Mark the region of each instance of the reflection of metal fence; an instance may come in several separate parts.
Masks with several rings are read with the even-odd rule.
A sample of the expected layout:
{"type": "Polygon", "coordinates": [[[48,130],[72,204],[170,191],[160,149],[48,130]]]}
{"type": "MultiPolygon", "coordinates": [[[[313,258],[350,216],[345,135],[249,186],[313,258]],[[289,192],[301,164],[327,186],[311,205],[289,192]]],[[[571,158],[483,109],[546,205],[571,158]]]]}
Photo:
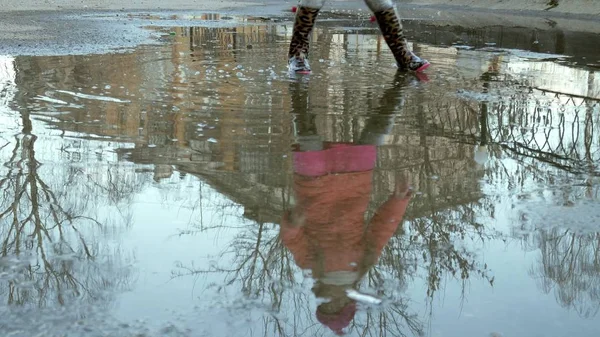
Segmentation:
{"type": "Polygon", "coordinates": [[[499,103],[493,104],[488,108],[482,102],[482,124],[482,130],[487,130],[487,134],[482,134],[481,139],[485,141],[485,136],[492,142],[500,145],[505,149],[517,155],[534,159],[570,172],[596,171],[592,162],[597,160],[600,144],[597,116],[593,115],[594,106],[591,102],[571,97],[561,97],[556,93],[553,99],[522,100],[515,103],[499,103]]]}
{"type": "Polygon", "coordinates": [[[470,143],[498,145],[506,151],[522,158],[528,158],[545,163],[565,171],[574,173],[589,172],[596,172],[594,161],[600,159],[600,146],[598,114],[600,110],[600,102],[590,99],[543,91],[530,88],[526,88],[517,91],[511,95],[498,98],[487,93],[469,93],[442,103],[432,102],[425,106],[425,126],[429,135],[439,135],[470,143]],[[453,116],[465,111],[469,112],[460,118],[453,116]]]}

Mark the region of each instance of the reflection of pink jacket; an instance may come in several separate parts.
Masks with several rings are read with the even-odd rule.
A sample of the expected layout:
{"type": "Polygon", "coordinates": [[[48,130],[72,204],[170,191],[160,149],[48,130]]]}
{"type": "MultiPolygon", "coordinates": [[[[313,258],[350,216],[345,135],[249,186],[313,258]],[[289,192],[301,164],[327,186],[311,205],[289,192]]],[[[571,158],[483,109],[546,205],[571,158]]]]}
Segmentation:
{"type": "Polygon", "coordinates": [[[290,222],[289,215],[284,216],[281,228],[282,241],[292,253],[299,267],[313,270],[314,276],[332,271],[358,271],[368,250],[373,260],[367,264],[374,264],[401,221],[409,201],[409,196],[403,199],[392,197],[380,207],[366,228],[365,225],[365,213],[369,204],[372,187],[373,169],[375,165],[376,151],[375,146],[365,145],[328,144],[323,151],[294,152],[294,188],[296,195],[296,204],[294,213],[303,219],[302,225],[296,226],[290,222]]]}

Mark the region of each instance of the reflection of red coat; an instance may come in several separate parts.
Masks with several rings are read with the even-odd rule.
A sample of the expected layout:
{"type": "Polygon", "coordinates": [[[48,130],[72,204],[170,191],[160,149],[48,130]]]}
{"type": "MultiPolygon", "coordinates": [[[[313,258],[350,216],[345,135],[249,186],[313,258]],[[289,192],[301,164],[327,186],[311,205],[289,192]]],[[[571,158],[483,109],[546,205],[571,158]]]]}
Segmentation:
{"type": "Polygon", "coordinates": [[[294,154],[296,173],[303,164],[313,166],[311,160],[328,161],[323,165],[334,169],[319,176],[294,175],[294,188],[296,196],[296,205],[293,212],[303,220],[300,226],[291,223],[288,215],[284,216],[281,228],[281,239],[292,253],[299,267],[312,270],[315,277],[332,271],[359,271],[360,266],[366,262],[370,265],[375,263],[383,248],[394,233],[403,217],[410,198],[401,198],[392,197],[380,207],[369,223],[365,227],[365,214],[371,197],[373,169],[375,164],[375,146],[340,146],[330,147],[322,151],[302,152],[294,154]],[[347,160],[363,158],[359,164],[364,170],[357,172],[339,172],[336,167],[350,168],[354,165],[347,160]],[[331,150],[346,153],[337,157],[331,150]],[[365,156],[372,158],[365,164],[365,156]],[[367,251],[370,257],[365,261],[367,251]]]}

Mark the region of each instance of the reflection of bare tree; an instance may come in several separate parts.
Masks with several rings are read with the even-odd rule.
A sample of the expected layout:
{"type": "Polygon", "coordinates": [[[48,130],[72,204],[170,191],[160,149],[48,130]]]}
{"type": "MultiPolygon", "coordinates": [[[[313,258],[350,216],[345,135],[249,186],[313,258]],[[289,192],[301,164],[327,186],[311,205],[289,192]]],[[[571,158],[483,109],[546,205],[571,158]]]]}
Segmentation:
{"type": "MultiPolygon", "coordinates": [[[[469,147],[464,144],[456,144],[453,149],[454,154],[445,154],[442,160],[431,158],[430,153],[436,148],[431,143],[431,126],[428,121],[435,120],[439,131],[444,135],[444,129],[471,129],[476,123],[474,111],[462,105],[452,112],[448,107],[428,111],[448,116],[429,116],[423,108],[415,112],[419,135],[419,148],[422,160],[412,173],[419,178],[418,190],[424,194],[413,201],[413,217],[408,222],[408,241],[405,249],[413,255],[407,261],[417,261],[426,266],[428,285],[427,295],[432,297],[439,288],[445,274],[466,281],[473,273],[488,280],[493,286],[493,277],[489,276],[486,263],[478,263],[478,257],[461,243],[468,240],[482,242],[486,240],[499,238],[499,234],[487,228],[476,220],[477,211],[482,208],[489,210],[493,208],[482,199],[477,181],[484,171],[474,168],[469,147]],[[464,172],[457,176],[454,162],[463,165],[464,172]],[[474,179],[469,179],[471,175],[475,175],[474,179]]],[[[486,105],[482,103],[480,115],[486,115],[486,105]]]]}
{"type": "Polygon", "coordinates": [[[65,305],[76,299],[88,299],[94,301],[107,298],[110,291],[123,287],[127,281],[128,271],[116,270],[117,265],[102,259],[103,249],[111,250],[115,249],[90,241],[94,234],[101,232],[103,225],[95,219],[81,214],[91,204],[80,201],[85,196],[77,195],[69,203],[68,194],[69,188],[75,188],[77,171],[69,171],[66,177],[52,177],[64,181],[64,188],[57,194],[43,177],[41,171],[42,163],[37,160],[35,147],[37,136],[32,133],[32,123],[28,112],[23,112],[21,120],[23,126],[21,134],[15,136],[15,142],[11,157],[6,164],[8,171],[0,181],[0,188],[3,194],[0,203],[0,294],[4,295],[8,304],[18,305],[33,304],[44,306],[56,304],[65,305]]]}
{"type": "MultiPolygon", "coordinates": [[[[455,112],[441,109],[433,103],[428,103],[424,110],[426,115],[422,120],[426,120],[431,124],[415,123],[419,130],[428,130],[430,135],[442,135],[446,138],[472,145],[486,144],[494,160],[488,162],[485,172],[485,179],[488,185],[496,187],[505,186],[516,203],[520,200],[547,192],[562,205],[575,206],[578,199],[594,198],[593,181],[598,176],[597,159],[599,145],[598,138],[597,101],[593,99],[543,91],[532,88],[514,93],[509,97],[505,89],[508,81],[503,81],[501,87],[494,84],[500,75],[492,62],[489,70],[481,78],[483,86],[482,94],[463,93],[466,99],[460,99],[452,106],[458,110],[472,111],[471,117],[480,116],[479,125],[475,128],[462,124],[460,119],[447,118],[455,112]]],[[[568,229],[553,228],[541,230],[528,229],[523,241],[533,237],[535,242],[530,249],[541,250],[541,259],[531,270],[531,275],[539,281],[540,289],[547,293],[553,292],[561,305],[575,310],[583,317],[594,317],[600,309],[600,271],[598,234],[577,234],[568,229]]],[[[421,239],[446,248],[449,236],[464,236],[462,232],[466,227],[476,238],[480,236],[481,226],[468,216],[472,211],[462,212],[464,218],[455,213],[455,220],[447,221],[442,214],[449,215],[448,211],[436,212],[427,218],[414,221],[415,229],[421,239]],[[455,233],[451,228],[459,224],[471,224],[455,233]],[[422,235],[422,228],[431,228],[431,234],[422,235]]],[[[456,259],[452,262],[446,260],[443,268],[459,275],[465,274],[463,267],[472,265],[468,260],[456,259]]],[[[471,210],[479,209],[481,214],[494,217],[496,198],[489,196],[478,202],[486,203],[471,210]]],[[[430,254],[433,262],[436,256],[446,259],[455,254],[434,248],[430,254]]],[[[430,276],[430,290],[435,288],[436,273],[434,268],[434,275],[430,276]]],[[[473,269],[478,272],[486,270],[485,266],[473,269]]],[[[432,175],[437,170],[429,170],[424,176],[432,175]]],[[[502,187],[496,193],[501,194],[505,191],[502,187]]],[[[420,117],[421,110],[412,113],[420,117]]],[[[567,222],[562,228],[570,228],[567,222]]],[[[427,196],[427,189],[421,188],[427,196]]]]}
{"type": "Polygon", "coordinates": [[[558,302],[565,308],[573,308],[581,317],[590,318],[596,316],[600,309],[600,233],[577,234],[569,230],[554,228],[549,230],[542,230],[538,232],[535,241],[541,252],[541,256],[538,264],[531,268],[530,273],[538,282],[539,287],[546,293],[554,292],[558,302]]]}
{"type": "MultiPolygon", "coordinates": [[[[471,191],[464,180],[454,181],[451,171],[444,167],[444,162],[452,162],[452,158],[447,158],[443,161],[433,161],[428,155],[427,137],[423,137],[420,150],[422,154],[422,164],[412,169],[410,175],[419,178],[417,188],[423,194],[414,198],[407,212],[405,223],[406,230],[404,235],[395,235],[383,250],[378,264],[369,271],[367,281],[370,287],[383,290],[388,281],[402,285],[421,275],[420,270],[424,271],[427,284],[427,296],[430,302],[441,289],[444,280],[451,278],[462,280],[463,288],[471,277],[485,278],[493,287],[494,278],[487,266],[476,253],[469,248],[469,242],[481,243],[490,240],[501,238],[500,234],[478,222],[476,216],[481,209],[488,210],[493,209],[493,204],[480,199],[479,195],[470,195],[471,191]],[[430,176],[439,175],[448,181],[434,180],[430,176]]],[[[411,314],[405,299],[399,298],[394,306],[376,314],[369,313],[368,317],[369,323],[361,327],[364,336],[378,334],[367,330],[383,324],[387,329],[387,334],[393,336],[406,336],[410,333],[417,335],[423,333],[423,326],[419,318],[411,314]]]]}
{"type": "Polygon", "coordinates": [[[173,277],[198,276],[209,273],[224,274],[224,283],[217,285],[219,291],[231,286],[240,287],[245,298],[240,300],[241,304],[247,301],[260,301],[269,307],[268,312],[273,314],[264,315],[263,319],[265,336],[270,336],[274,333],[279,336],[289,336],[286,325],[277,314],[291,304],[299,322],[304,322],[312,316],[307,305],[308,301],[307,295],[293,290],[299,284],[296,278],[298,271],[295,267],[292,256],[279,239],[277,229],[266,224],[253,224],[239,234],[218,257],[218,262],[208,268],[189,266],[180,263],[175,266],[179,269],[173,272],[173,277]]]}
{"type": "MultiPolygon", "coordinates": [[[[465,282],[475,274],[493,283],[493,278],[488,275],[487,265],[480,264],[477,256],[462,244],[467,240],[488,240],[496,235],[474,220],[477,208],[483,206],[476,203],[453,207],[445,206],[426,196],[415,199],[415,205],[410,211],[406,235],[395,235],[383,250],[378,264],[369,270],[362,283],[364,287],[374,290],[382,297],[387,297],[390,292],[402,293],[402,287],[416,277],[419,269],[425,266],[428,283],[428,297],[433,298],[446,276],[455,277],[465,282]],[[427,216],[412,217],[421,211],[422,207],[434,212],[427,216]]],[[[314,324],[314,315],[310,308],[310,294],[299,290],[301,277],[290,252],[283,246],[273,225],[252,222],[247,224],[221,254],[216,258],[217,262],[208,267],[178,264],[173,277],[191,276],[196,278],[209,273],[224,275],[224,282],[214,286],[224,291],[227,287],[240,288],[244,295],[240,303],[259,303],[269,308],[263,318],[265,335],[290,336],[297,329],[304,329],[314,324]],[[281,315],[286,312],[294,313],[295,320],[293,324],[281,320],[281,315]]],[[[374,335],[405,336],[422,334],[424,327],[420,317],[411,312],[407,299],[401,295],[395,295],[382,309],[368,311],[365,319],[355,319],[350,328],[363,336],[374,335]]],[[[432,180],[424,180],[421,190],[427,191],[427,184],[433,184],[432,180]]],[[[203,232],[207,229],[200,226],[199,231],[203,232]]],[[[203,208],[211,207],[205,204],[203,208]]]]}
{"type": "MultiPolygon", "coordinates": [[[[493,212],[493,201],[484,199],[472,201],[458,198],[460,196],[465,197],[468,192],[450,184],[444,188],[439,187],[437,182],[431,179],[421,179],[418,190],[423,192],[422,196],[414,198],[412,205],[407,212],[406,229],[405,235],[393,238],[382,253],[380,264],[404,273],[404,278],[417,274],[419,268],[424,268],[427,281],[427,296],[431,298],[441,289],[441,285],[447,277],[458,279],[465,283],[474,276],[485,279],[493,286],[494,279],[485,263],[470,247],[490,240],[501,239],[502,234],[477,221],[477,214],[484,212],[493,212]],[[453,196],[454,200],[449,202],[447,196],[453,196]]],[[[426,163],[419,169],[421,171],[428,167],[436,171],[440,168],[431,163],[426,163]]],[[[400,280],[403,273],[399,273],[393,277],[400,280]]],[[[459,181],[455,184],[461,185],[463,181],[459,181]]],[[[417,177],[419,172],[412,172],[417,177]]]]}
{"type": "MultiPolygon", "coordinates": [[[[314,324],[314,314],[310,308],[310,295],[297,289],[301,286],[300,273],[289,250],[284,246],[278,236],[278,230],[265,224],[253,225],[238,235],[225,251],[220,254],[218,263],[208,268],[198,268],[181,264],[177,265],[178,270],[173,272],[173,277],[198,276],[208,273],[219,273],[225,275],[225,281],[217,287],[221,289],[231,286],[240,287],[245,297],[240,303],[259,301],[269,307],[263,318],[263,330],[265,336],[293,336],[298,329],[307,329],[314,324]],[[294,319],[293,326],[281,319],[281,313],[293,313],[294,319]]],[[[362,332],[365,336],[374,334],[377,329],[382,328],[391,336],[405,336],[403,331],[407,330],[419,336],[422,332],[422,324],[416,315],[410,314],[406,300],[399,298],[388,304],[382,312],[370,312],[366,322],[355,322],[352,328],[362,332]]],[[[384,273],[378,272],[382,269],[389,269],[388,265],[371,269],[365,281],[366,286],[375,288],[385,283],[384,273]]],[[[393,256],[389,254],[388,260],[393,256]]]]}
{"type": "MultiPolygon", "coordinates": [[[[403,337],[413,335],[421,337],[424,333],[424,324],[418,315],[413,313],[408,304],[409,300],[403,296],[397,296],[381,310],[367,312],[366,320],[362,321],[354,320],[351,326],[362,336],[394,336],[403,337]]],[[[408,260],[410,253],[403,248],[402,238],[392,238],[383,251],[378,264],[369,270],[364,281],[366,287],[377,290],[379,296],[386,296],[390,289],[386,284],[393,283],[398,290],[402,290],[407,283],[409,278],[416,272],[416,264],[408,260]]]]}
{"type": "MultiPolygon", "coordinates": [[[[258,301],[269,306],[268,314],[263,317],[265,335],[290,336],[294,333],[288,329],[303,329],[313,324],[314,316],[309,307],[309,295],[297,290],[300,285],[298,278],[299,272],[290,253],[281,243],[274,228],[265,224],[252,224],[238,235],[218,257],[218,263],[207,268],[178,264],[173,277],[191,276],[196,277],[209,273],[223,274],[225,278],[223,284],[218,285],[219,289],[239,286],[246,297],[239,302],[258,301]],[[281,312],[294,313],[296,320],[293,327],[280,320],[281,312]]],[[[401,288],[416,275],[418,266],[426,265],[429,286],[428,296],[433,297],[446,275],[454,276],[466,282],[474,273],[493,282],[486,269],[477,263],[477,257],[467,249],[454,244],[467,237],[487,239],[489,235],[484,231],[482,226],[460,224],[468,210],[439,211],[431,218],[425,218],[409,221],[408,227],[412,229],[408,235],[394,237],[384,249],[378,264],[368,272],[363,282],[365,287],[376,290],[381,297],[390,291],[389,284],[395,284],[401,288]]],[[[407,299],[401,296],[393,299],[381,310],[367,312],[366,320],[355,320],[350,328],[365,336],[377,335],[406,336],[423,334],[423,324],[419,317],[411,312],[407,299]]]]}
{"type": "Polygon", "coordinates": [[[439,290],[445,275],[467,281],[475,272],[479,277],[486,278],[493,286],[493,277],[489,276],[486,264],[478,263],[478,257],[466,248],[455,245],[467,238],[484,241],[493,237],[484,231],[484,227],[473,222],[461,223],[463,216],[474,211],[469,207],[461,207],[455,210],[436,212],[431,217],[416,219],[410,223],[413,233],[410,240],[414,248],[418,248],[417,253],[421,255],[424,263],[427,267],[428,279],[428,296],[433,296],[435,292],[439,290]]]}

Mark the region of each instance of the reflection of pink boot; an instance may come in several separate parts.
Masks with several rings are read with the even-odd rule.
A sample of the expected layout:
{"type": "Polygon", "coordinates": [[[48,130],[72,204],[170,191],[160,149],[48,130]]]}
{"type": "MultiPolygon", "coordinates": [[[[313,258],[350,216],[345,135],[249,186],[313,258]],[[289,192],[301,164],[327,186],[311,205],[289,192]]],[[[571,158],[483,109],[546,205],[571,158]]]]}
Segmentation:
{"type": "Polygon", "coordinates": [[[409,48],[405,37],[403,33],[403,29],[397,15],[394,6],[385,10],[378,11],[374,13],[383,36],[388,46],[392,52],[400,69],[406,69],[417,72],[421,72],[428,68],[431,64],[426,60],[422,59],[414,54],[409,48]]]}

